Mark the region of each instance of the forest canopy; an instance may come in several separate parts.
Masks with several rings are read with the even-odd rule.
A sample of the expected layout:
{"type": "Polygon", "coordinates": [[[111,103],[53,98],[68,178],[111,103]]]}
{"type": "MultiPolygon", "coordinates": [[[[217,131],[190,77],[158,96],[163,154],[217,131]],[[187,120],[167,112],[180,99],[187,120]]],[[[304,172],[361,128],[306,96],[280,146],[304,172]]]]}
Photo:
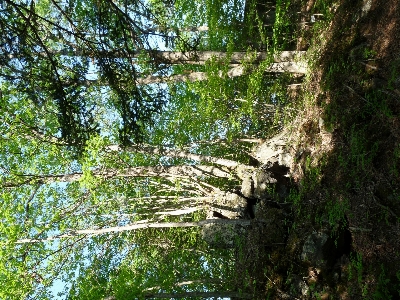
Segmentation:
{"type": "Polygon", "coordinates": [[[78,0],[0,0],[0,299],[100,299],[104,300],[149,299],[398,299],[400,294],[400,60],[398,43],[400,36],[399,0],[371,1],[337,0],[78,0]]]}

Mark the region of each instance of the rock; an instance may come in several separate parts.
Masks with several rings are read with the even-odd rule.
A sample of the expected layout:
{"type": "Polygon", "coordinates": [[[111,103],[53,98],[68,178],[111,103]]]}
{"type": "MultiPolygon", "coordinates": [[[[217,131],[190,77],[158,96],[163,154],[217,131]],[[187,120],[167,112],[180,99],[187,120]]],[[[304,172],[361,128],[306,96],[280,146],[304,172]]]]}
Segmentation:
{"type": "Polygon", "coordinates": [[[304,262],[310,263],[314,268],[318,268],[325,272],[331,272],[337,262],[343,255],[347,255],[350,253],[352,240],[351,234],[347,228],[341,228],[340,231],[335,231],[332,233],[326,228],[318,232],[314,232],[308,236],[304,243],[301,258],[304,262]]]}
{"type": "MultiPolygon", "coordinates": [[[[230,192],[221,192],[214,195],[214,198],[208,209],[207,215],[207,219],[225,219],[236,220],[243,219],[243,221],[250,219],[247,200],[236,193],[230,192]]],[[[246,230],[245,225],[232,223],[210,223],[212,224],[207,224],[202,227],[202,237],[212,248],[225,249],[234,248],[245,234],[246,230]]]]}
{"type": "Polygon", "coordinates": [[[247,177],[243,179],[241,187],[241,192],[243,196],[248,197],[253,197],[254,195],[254,187],[255,187],[253,179],[251,177],[247,177]]]}
{"type": "Polygon", "coordinates": [[[231,192],[220,192],[222,193],[215,194],[213,203],[209,209],[209,214],[206,218],[211,218],[214,211],[230,219],[235,219],[246,218],[247,214],[247,201],[241,196],[231,192]]]}
{"type": "Polygon", "coordinates": [[[295,274],[292,274],[289,278],[290,289],[290,293],[294,295],[298,295],[307,296],[309,292],[309,287],[306,282],[303,281],[301,277],[295,274]]]}
{"type": "Polygon", "coordinates": [[[276,183],[276,179],[272,178],[270,172],[266,172],[261,169],[259,169],[255,171],[254,170],[252,178],[254,187],[253,190],[253,197],[260,199],[270,198],[268,196],[268,186],[276,183]]]}
{"type": "Polygon", "coordinates": [[[264,229],[265,234],[263,238],[263,242],[264,242],[266,246],[270,246],[275,247],[273,246],[283,245],[286,243],[287,231],[287,225],[285,221],[286,218],[282,209],[272,208],[264,209],[264,219],[262,224],[264,229]]]}
{"type": "Polygon", "coordinates": [[[363,0],[361,11],[361,16],[363,17],[367,15],[370,10],[372,6],[372,0],[363,0]]]}
{"type": "Polygon", "coordinates": [[[289,136],[287,132],[281,132],[281,133],[266,141],[265,142],[254,147],[252,151],[252,156],[257,159],[260,163],[264,164],[271,163],[278,163],[285,166],[290,167],[293,160],[291,156],[287,146],[288,140],[288,136],[289,136]]]}
{"type": "Polygon", "coordinates": [[[303,250],[301,255],[301,259],[310,263],[312,266],[322,268],[326,267],[326,259],[324,256],[324,247],[327,242],[329,237],[326,233],[322,232],[314,232],[308,236],[303,246],[303,250]]]}
{"type": "Polygon", "coordinates": [[[209,246],[216,249],[228,249],[233,248],[240,243],[241,239],[245,236],[246,227],[239,224],[205,224],[202,229],[202,236],[209,246]]]}

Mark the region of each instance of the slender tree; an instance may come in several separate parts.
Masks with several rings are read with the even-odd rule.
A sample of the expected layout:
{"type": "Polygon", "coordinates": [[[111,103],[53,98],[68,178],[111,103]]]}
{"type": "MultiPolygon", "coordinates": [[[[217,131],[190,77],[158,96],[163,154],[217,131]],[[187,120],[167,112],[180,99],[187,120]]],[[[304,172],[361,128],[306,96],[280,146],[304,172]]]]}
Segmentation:
{"type": "MultiPolygon", "coordinates": [[[[253,141],[238,123],[248,124],[244,115],[235,113],[241,104],[251,107],[257,99],[250,92],[248,98],[243,97],[243,86],[253,84],[246,76],[248,68],[257,70],[256,76],[283,66],[297,66],[297,73],[305,67],[293,57],[303,58],[303,53],[282,53],[274,58],[271,54],[235,52],[225,46],[217,52],[198,51],[197,47],[205,49],[216,42],[195,43],[191,36],[177,44],[179,35],[169,38],[167,32],[149,32],[150,26],[169,25],[155,15],[155,10],[144,2],[100,1],[33,1],[23,2],[4,0],[0,10],[1,44],[1,102],[0,174],[1,180],[0,269],[2,285],[0,299],[52,298],[50,288],[55,280],[74,283],[70,293],[71,299],[87,288],[97,299],[111,295],[126,299],[132,295],[169,297],[201,295],[206,290],[238,296],[237,289],[230,279],[221,287],[211,279],[228,278],[233,264],[232,250],[220,255],[201,238],[201,229],[206,225],[235,223],[248,224],[250,220],[206,219],[209,211],[225,216],[229,200],[246,203],[246,198],[233,188],[262,170],[249,165],[248,142],[253,141]],[[150,76],[176,76],[183,68],[192,69],[193,73],[206,71],[208,82],[173,84],[170,98],[150,84],[158,81],[137,84],[150,76]],[[175,48],[164,52],[152,46],[151,36],[159,36],[175,48]],[[224,130],[230,126],[237,128],[237,146],[228,148],[231,138],[224,130]],[[225,86],[239,91],[235,98],[226,93],[225,86]],[[87,271],[98,263],[99,275],[87,271]],[[78,271],[81,281],[75,280],[78,271]],[[215,64],[221,68],[213,70],[215,64]]],[[[263,170],[275,184],[273,170],[267,163],[276,163],[286,140],[277,138],[270,141],[270,156],[257,164],[266,163],[263,170]]],[[[220,20],[214,19],[209,22],[207,37],[217,38],[215,26],[220,20]]],[[[190,24],[183,23],[168,28],[187,28],[190,24]]]]}

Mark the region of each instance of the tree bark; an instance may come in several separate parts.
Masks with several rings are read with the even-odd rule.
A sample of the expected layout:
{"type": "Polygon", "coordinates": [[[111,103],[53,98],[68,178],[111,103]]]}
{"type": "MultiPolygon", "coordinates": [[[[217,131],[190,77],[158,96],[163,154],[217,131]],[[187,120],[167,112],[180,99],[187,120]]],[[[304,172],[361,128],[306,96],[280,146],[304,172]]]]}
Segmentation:
{"type": "Polygon", "coordinates": [[[192,297],[213,298],[218,298],[216,297],[223,298],[232,297],[244,299],[249,299],[253,298],[252,295],[247,293],[233,292],[226,291],[226,292],[220,291],[222,292],[195,292],[173,293],[165,293],[151,294],[145,295],[145,299],[157,298],[170,299],[174,298],[175,299],[185,298],[192,297]]]}
{"type": "MultiPolygon", "coordinates": [[[[143,85],[161,83],[169,83],[190,82],[203,81],[208,79],[207,73],[203,72],[192,72],[185,74],[180,74],[168,76],[148,76],[144,78],[136,78],[137,85],[143,85]]],[[[286,72],[289,73],[304,74],[308,72],[308,68],[305,62],[285,61],[276,62],[267,67],[264,71],[268,73],[282,73],[286,72]]],[[[238,65],[228,70],[227,75],[230,78],[238,77],[242,76],[246,74],[246,68],[242,65],[238,65]]],[[[222,78],[225,77],[225,73],[219,70],[218,76],[222,78]]],[[[199,63],[203,64],[203,60],[199,63]]]]}
{"type": "MultiPolygon", "coordinates": [[[[226,59],[228,54],[226,52],[210,51],[188,52],[158,51],[150,51],[151,55],[162,62],[173,65],[176,64],[193,64],[204,65],[206,61],[210,60],[214,57],[221,60],[226,59]]],[[[265,69],[265,72],[274,73],[280,73],[285,72],[303,74],[307,72],[307,66],[303,59],[306,51],[284,51],[274,55],[273,63],[265,69]]],[[[138,86],[143,85],[162,83],[171,83],[188,82],[203,81],[208,79],[207,73],[203,72],[191,72],[186,74],[179,74],[167,76],[157,76],[151,75],[141,78],[139,77],[135,79],[138,86]]],[[[245,67],[241,65],[244,62],[257,64],[268,57],[266,52],[249,53],[245,52],[233,52],[229,57],[229,65],[234,66],[227,71],[227,76],[231,78],[241,76],[245,74],[245,67]]],[[[137,58],[141,52],[134,53],[130,53],[115,51],[111,51],[103,53],[92,53],[87,51],[75,50],[72,52],[62,51],[43,53],[39,53],[39,55],[47,57],[48,53],[75,56],[88,56],[94,58],[104,56],[130,58],[137,58]]],[[[97,80],[87,80],[82,82],[83,86],[103,85],[107,85],[107,82],[101,82],[97,80]]],[[[16,55],[10,54],[8,59],[19,58],[18,54],[16,55]]],[[[218,76],[221,78],[225,76],[225,72],[219,71],[218,76]]]]}
{"type": "MultiPolygon", "coordinates": [[[[221,285],[219,284],[224,284],[224,282],[222,279],[206,278],[207,279],[191,280],[174,283],[173,287],[178,287],[186,285],[197,284],[204,284],[208,283],[215,284],[221,285]]],[[[160,286],[155,286],[144,290],[146,291],[150,292],[149,293],[154,290],[160,290],[163,288],[160,286]]]]}
{"type": "MultiPolygon", "coordinates": [[[[135,78],[137,86],[153,84],[166,83],[194,82],[207,80],[209,77],[206,72],[191,72],[184,74],[179,74],[167,76],[160,76],[150,75],[146,77],[142,78],[135,78]]],[[[278,63],[273,63],[268,67],[264,71],[268,73],[282,73],[286,72],[288,73],[305,74],[308,70],[306,64],[301,62],[276,62],[278,63]]],[[[239,77],[245,75],[246,71],[245,67],[241,65],[237,65],[228,70],[226,74],[220,70],[217,75],[221,78],[224,78],[226,76],[230,78],[239,77]]],[[[87,80],[82,83],[86,86],[101,85],[105,85],[108,83],[104,82],[102,83],[97,80],[87,80]]],[[[199,64],[199,63],[203,64],[205,62],[197,62],[193,61],[188,63],[190,64],[195,63],[199,64]]]]}
{"type": "Polygon", "coordinates": [[[175,28],[160,26],[156,26],[150,27],[150,26],[143,29],[143,33],[146,34],[150,34],[158,32],[172,32],[170,33],[179,32],[202,32],[209,31],[209,27],[207,26],[201,26],[195,27],[197,26],[191,26],[183,28],[175,28]]]}
{"type": "MultiPolygon", "coordinates": [[[[241,64],[244,62],[249,62],[258,63],[268,57],[268,53],[266,52],[246,53],[248,52],[234,52],[229,54],[225,52],[217,51],[199,51],[185,52],[163,51],[159,51],[155,52],[152,52],[153,56],[163,61],[173,64],[183,63],[192,64],[196,62],[203,64],[207,61],[213,58],[221,60],[226,59],[229,55],[229,64],[241,64]]],[[[284,62],[291,62],[296,60],[300,60],[305,56],[305,51],[282,51],[282,52],[275,54],[273,58],[273,62],[277,63],[284,62]]]]}
{"type": "MultiPolygon", "coordinates": [[[[282,73],[286,72],[289,73],[306,74],[308,70],[306,63],[302,62],[280,62],[278,63],[272,63],[271,65],[264,69],[264,72],[271,73],[282,73]]],[[[230,69],[227,73],[228,77],[238,77],[243,75],[246,73],[246,69],[243,65],[239,65],[230,69]]]]}
{"type": "MultiPolygon", "coordinates": [[[[186,298],[201,297],[205,299],[214,298],[228,298],[245,299],[249,299],[253,298],[253,294],[237,292],[223,291],[218,292],[195,292],[173,293],[165,293],[149,294],[145,294],[144,299],[160,298],[167,299],[175,299],[186,298]]],[[[115,296],[109,296],[103,300],[116,300],[115,296]]]]}
{"type": "MultiPolygon", "coordinates": [[[[232,175],[228,172],[214,166],[196,165],[183,165],[181,166],[145,166],[128,168],[121,170],[114,169],[98,170],[92,171],[92,175],[96,177],[105,178],[103,179],[122,177],[149,177],[174,178],[190,178],[198,176],[208,176],[224,178],[230,178],[232,175]]],[[[2,186],[6,188],[10,188],[27,184],[47,184],[55,182],[72,182],[77,181],[83,177],[83,172],[77,172],[75,173],[51,175],[44,175],[28,174],[18,175],[19,178],[24,179],[18,182],[5,182],[2,186]]]]}
{"type": "Polygon", "coordinates": [[[196,211],[200,210],[200,208],[198,207],[186,207],[188,208],[176,209],[168,211],[155,212],[154,214],[157,215],[168,216],[166,215],[174,216],[183,215],[195,212],[196,211]]]}
{"type": "MultiPolygon", "coordinates": [[[[144,52],[149,53],[152,57],[165,63],[174,64],[179,64],[183,63],[188,64],[203,64],[207,61],[213,58],[221,60],[225,59],[229,56],[229,64],[241,64],[245,62],[259,63],[260,61],[265,60],[268,56],[268,52],[235,52],[229,53],[221,51],[190,51],[186,52],[170,51],[159,51],[155,50],[149,51],[124,51],[118,50],[112,51],[95,51],[79,50],[77,45],[72,51],[68,49],[68,50],[41,52],[37,52],[37,55],[46,57],[50,54],[57,54],[69,56],[84,57],[90,57],[94,58],[99,57],[133,58],[137,58],[144,52]]],[[[282,51],[273,56],[273,63],[288,62],[292,62],[304,58],[306,51],[282,51]]],[[[20,54],[9,54],[8,59],[20,58],[20,54]]]]}
{"type": "Polygon", "coordinates": [[[195,154],[180,150],[172,149],[161,148],[148,145],[138,146],[134,146],[123,148],[117,145],[111,145],[106,147],[106,150],[111,151],[121,151],[123,150],[148,154],[165,156],[179,158],[183,158],[200,162],[214,163],[215,164],[230,168],[235,168],[243,164],[236,161],[215,157],[203,155],[195,154]]]}
{"type": "Polygon", "coordinates": [[[207,224],[239,224],[243,226],[248,226],[251,224],[251,220],[246,220],[238,219],[234,220],[228,219],[207,219],[202,221],[194,222],[172,222],[158,223],[148,222],[148,220],[139,221],[125,226],[121,226],[111,227],[99,229],[93,229],[71,230],[67,233],[60,234],[52,236],[45,238],[33,239],[35,238],[20,239],[15,242],[18,244],[37,243],[56,240],[65,238],[69,238],[84,235],[89,235],[91,236],[109,233],[116,233],[126,231],[145,229],[152,228],[169,228],[198,227],[203,226],[207,224]]]}

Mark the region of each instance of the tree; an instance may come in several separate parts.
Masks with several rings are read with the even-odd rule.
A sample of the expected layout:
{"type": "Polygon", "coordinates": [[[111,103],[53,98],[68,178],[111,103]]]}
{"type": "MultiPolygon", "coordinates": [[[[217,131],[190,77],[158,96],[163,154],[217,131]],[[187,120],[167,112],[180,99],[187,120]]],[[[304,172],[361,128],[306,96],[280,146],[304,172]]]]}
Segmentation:
{"type": "MultiPolygon", "coordinates": [[[[57,109],[54,113],[58,121],[62,137],[70,146],[77,148],[81,152],[90,135],[96,134],[105,125],[98,121],[99,115],[109,105],[119,117],[118,139],[123,145],[143,140],[144,127],[151,124],[160,112],[168,97],[162,89],[151,87],[147,84],[164,82],[160,74],[166,76],[171,75],[170,66],[179,63],[203,63],[213,57],[217,59],[226,59],[225,63],[234,64],[245,62],[256,62],[266,57],[266,53],[258,53],[249,60],[249,55],[243,52],[235,52],[229,53],[206,51],[199,52],[185,41],[185,36],[177,34],[173,41],[181,40],[181,51],[159,51],[150,45],[155,36],[168,42],[172,38],[167,34],[154,33],[148,30],[150,25],[165,23],[165,16],[161,17],[157,0],[148,7],[140,3],[130,5],[105,1],[100,5],[89,0],[83,3],[71,1],[67,4],[59,4],[53,1],[36,3],[32,1],[27,6],[8,0],[2,13],[2,29],[5,33],[2,44],[4,66],[0,75],[9,84],[3,87],[3,93],[8,96],[17,92],[19,98],[29,98],[35,106],[51,103],[57,109]],[[88,79],[93,68],[97,72],[96,78],[100,85],[92,85],[88,79]],[[106,88],[109,93],[108,97],[101,96],[106,88]],[[92,99],[103,98],[100,103],[92,99]],[[131,60],[139,58],[136,63],[131,60]]],[[[303,63],[292,62],[293,54],[282,53],[279,58],[275,57],[276,64],[262,67],[268,72],[287,72],[304,73],[306,69],[303,63]]],[[[208,76],[203,73],[194,72],[189,75],[176,74],[168,77],[167,81],[205,80],[208,76]]],[[[232,77],[244,75],[247,69],[242,66],[235,66],[230,70],[222,70],[219,75],[232,77]]]]}
{"type": "MultiPolygon", "coordinates": [[[[9,208],[20,204],[13,202],[14,196],[25,190],[28,197],[20,209],[16,208],[10,216],[16,226],[9,229],[12,233],[7,244],[7,249],[14,253],[13,258],[6,254],[5,259],[11,259],[14,263],[22,258],[21,273],[26,272],[25,265],[27,258],[35,265],[35,274],[43,274],[47,267],[37,264],[42,254],[55,263],[60,259],[69,261],[74,266],[73,257],[69,257],[69,251],[76,253],[85,249],[87,243],[97,243],[104,238],[108,241],[107,234],[112,233],[111,237],[120,232],[136,229],[198,226],[210,223],[221,223],[234,222],[244,224],[250,224],[245,220],[208,220],[192,222],[184,222],[180,220],[181,214],[171,213],[167,209],[183,209],[189,217],[198,211],[198,209],[188,209],[186,200],[179,202],[180,196],[205,195],[212,208],[215,204],[219,210],[218,203],[226,197],[227,201],[232,201],[229,195],[233,195],[241,200],[243,196],[227,191],[223,192],[221,183],[233,176],[241,179],[251,177],[254,168],[235,161],[168,149],[159,149],[149,146],[123,149],[105,144],[103,140],[99,139],[93,141],[84,160],[83,171],[66,174],[46,174],[21,172],[16,170],[8,175],[9,179],[4,181],[3,187],[7,189],[3,193],[4,204],[8,207],[2,212],[6,215],[9,208]],[[122,169],[116,165],[117,157],[123,158],[124,163],[141,161],[141,156],[146,158],[148,164],[152,159],[156,164],[169,158],[178,161],[196,160],[209,165],[139,166],[122,169]],[[175,196],[173,200],[163,202],[156,198],[151,199],[143,198],[144,202],[124,197],[120,199],[116,198],[119,189],[125,190],[132,185],[136,186],[134,194],[161,194],[175,196]],[[119,211],[126,206],[124,221],[118,219],[118,213],[111,213],[112,210],[119,211]],[[40,246],[45,242],[56,241],[48,247],[40,246]],[[60,181],[69,183],[65,188],[61,188],[60,181]],[[49,194],[54,198],[54,203],[50,203],[49,194]],[[97,163],[97,170],[93,168],[93,163],[97,163]],[[60,243],[56,250],[51,248],[60,243]],[[53,257],[54,253],[60,256],[53,257]],[[51,216],[48,220],[46,216],[51,216]],[[145,213],[141,214],[142,209],[145,213]]],[[[49,278],[44,278],[39,282],[49,282],[55,274],[47,270],[49,278]]],[[[204,205],[205,198],[198,198],[199,206],[204,205]]],[[[35,278],[26,283],[35,287],[35,278]]],[[[270,176],[275,176],[272,166],[270,176]]],[[[120,243],[117,238],[113,243],[120,243]]]]}
{"type": "Polygon", "coordinates": [[[149,40],[153,34],[144,31],[143,16],[151,14],[143,4],[125,5],[124,10],[120,5],[108,0],[100,4],[95,1],[70,1],[66,4],[59,4],[54,1],[37,3],[30,1],[27,5],[12,1],[5,1],[5,8],[1,12],[1,26],[3,34],[1,43],[3,67],[0,76],[10,84],[2,88],[4,96],[12,95],[18,90],[18,96],[30,98],[34,105],[54,104],[57,108],[56,114],[63,139],[68,143],[82,151],[85,143],[91,135],[97,133],[100,125],[96,122],[99,103],[91,99],[98,97],[99,90],[89,88],[82,84],[96,63],[96,69],[100,73],[99,77],[107,81],[108,87],[115,96],[111,99],[106,99],[107,105],[111,105],[121,116],[121,127],[119,131],[120,142],[125,143],[132,138],[139,140],[145,124],[150,123],[154,114],[159,113],[165,101],[165,95],[149,88],[137,87],[134,82],[140,71],[126,59],[121,59],[118,55],[106,56],[102,53],[124,52],[126,57],[129,53],[144,50],[152,50],[149,40]],[[90,57],[77,56],[73,57],[64,54],[67,47],[78,52],[90,53],[90,57]],[[57,51],[60,47],[64,51],[57,51]],[[133,14],[127,13],[129,9],[133,14]]]}
{"type": "Polygon", "coordinates": [[[190,291],[202,292],[205,288],[211,291],[219,291],[223,295],[225,290],[234,290],[228,270],[232,268],[232,263],[219,264],[227,257],[233,258],[230,253],[212,250],[207,250],[196,234],[195,230],[188,231],[178,230],[159,230],[151,232],[153,236],[130,251],[119,265],[114,268],[104,268],[108,263],[101,263],[100,257],[97,263],[90,266],[82,274],[81,280],[78,280],[75,286],[71,291],[69,299],[96,299],[101,298],[120,299],[128,297],[143,299],[155,295],[161,297],[167,293],[176,294],[190,291]],[[107,278],[102,286],[97,281],[103,282],[103,278],[107,278]],[[96,291],[94,287],[102,289],[96,291]]]}
{"type": "MultiPolygon", "coordinates": [[[[65,289],[65,294],[77,298],[88,285],[96,291],[95,296],[141,295],[167,297],[181,295],[203,295],[205,289],[212,295],[239,295],[233,279],[218,285],[217,280],[231,276],[233,261],[232,249],[214,249],[202,238],[202,229],[209,224],[250,224],[244,212],[249,201],[263,200],[270,205],[280,208],[280,196],[267,192],[265,188],[287,184],[287,162],[283,159],[288,153],[286,136],[280,134],[264,146],[270,150],[267,157],[252,157],[249,150],[254,120],[244,114],[254,109],[257,101],[263,104],[270,100],[256,100],[279,75],[263,75],[274,59],[273,54],[238,52],[225,42],[218,52],[197,51],[191,38],[182,38],[181,44],[168,52],[152,48],[150,41],[148,26],[164,24],[154,21],[155,13],[142,3],[130,4],[114,1],[71,1],[61,4],[55,1],[31,1],[27,5],[7,0],[0,19],[0,26],[5,33],[1,43],[4,65],[1,71],[2,106],[0,172],[2,190],[0,256],[0,272],[5,288],[0,291],[0,299],[51,298],[49,288],[56,278],[74,285],[65,289]],[[148,76],[179,76],[184,68],[197,72],[206,72],[208,81],[170,84],[169,96],[149,84],[142,86],[136,84],[148,76]],[[256,84],[260,88],[254,93],[246,90],[256,84]],[[163,99],[168,99],[162,115],[157,115],[164,103],[163,99]],[[99,275],[90,272],[90,266],[96,266],[99,275]],[[231,79],[228,74],[233,70],[239,76],[231,79]],[[175,259],[177,265],[172,268],[167,264],[175,259]],[[99,76],[90,78],[92,68],[99,76]],[[250,76],[246,72],[247,68],[255,70],[250,76]],[[84,84],[95,80],[101,84],[84,84]]],[[[284,59],[275,56],[278,64],[288,65],[296,53],[282,52],[284,59]]],[[[202,41],[197,46],[204,49],[216,42],[202,41]]],[[[164,28],[187,28],[189,24],[164,28]]],[[[211,36],[217,32],[213,27],[207,34],[211,36]]],[[[180,37],[176,33],[173,38],[175,45],[180,37]]]]}
{"type": "Polygon", "coordinates": [[[207,224],[237,224],[241,225],[246,226],[250,225],[250,221],[246,220],[238,220],[216,219],[210,219],[197,222],[179,222],[169,223],[171,222],[157,223],[143,222],[141,221],[136,224],[131,224],[123,226],[105,228],[103,229],[93,229],[77,230],[73,230],[66,234],[60,234],[52,236],[46,238],[34,239],[21,239],[16,241],[17,244],[37,243],[72,237],[79,235],[99,235],[112,232],[115,233],[125,231],[144,229],[153,228],[171,228],[194,227],[203,226],[207,224]]]}

